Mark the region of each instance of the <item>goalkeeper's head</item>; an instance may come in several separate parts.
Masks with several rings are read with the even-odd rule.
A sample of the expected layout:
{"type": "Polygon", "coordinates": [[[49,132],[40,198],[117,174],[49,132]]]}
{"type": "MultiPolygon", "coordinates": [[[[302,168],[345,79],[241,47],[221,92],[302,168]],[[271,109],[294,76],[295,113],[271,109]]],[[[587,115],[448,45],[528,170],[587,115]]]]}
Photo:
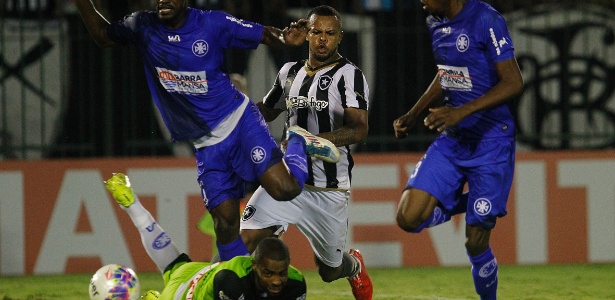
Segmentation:
{"type": "Polygon", "coordinates": [[[290,256],[288,247],[280,238],[269,237],[260,241],[253,253],[252,262],[253,268],[256,274],[255,278],[257,290],[268,293],[271,295],[276,295],[280,293],[288,280],[288,271],[290,264],[290,256]]]}

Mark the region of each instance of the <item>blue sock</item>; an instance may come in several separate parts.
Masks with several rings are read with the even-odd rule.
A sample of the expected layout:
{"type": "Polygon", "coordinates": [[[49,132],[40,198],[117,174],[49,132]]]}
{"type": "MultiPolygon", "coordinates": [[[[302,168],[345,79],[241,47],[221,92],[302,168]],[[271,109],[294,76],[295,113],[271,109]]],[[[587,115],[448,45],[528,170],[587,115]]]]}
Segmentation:
{"type": "Polygon", "coordinates": [[[455,207],[453,207],[452,211],[447,211],[439,202],[433,212],[428,219],[421,223],[419,227],[411,231],[412,232],[417,233],[421,231],[425,228],[432,227],[446,222],[450,220],[453,215],[456,215],[461,213],[465,213],[467,210],[468,192],[460,194],[460,198],[455,207]]]}
{"type": "Polygon", "coordinates": [[[228,244],[222,244],[216,241],[216,243],[221,261],[227,261],[237,256],[244,256],[249,255],[246,245],[245,245],[242,240],[240,235],[236,240],[228,244]]]}
{"type": "Polygon", "coordinates": [[[295,134],[291,134],[288,139],[288,142],[286,152],[283,158],[292,175],[297,179],[300,185],[301,189],[303,189],[304,183],[307,181],[308,173],[307,156],[305,152],[306,147],[304,138],[299,135],[295,134]]]}
{"type": "Polygon", "coordinates": [[[490,247],[485,252],[473,257],[469,256],[472,267],[472,274],[474,281],[475,289],[481,300],[492,300],[496,299],[498,282],[498,265],[490,247]]]}

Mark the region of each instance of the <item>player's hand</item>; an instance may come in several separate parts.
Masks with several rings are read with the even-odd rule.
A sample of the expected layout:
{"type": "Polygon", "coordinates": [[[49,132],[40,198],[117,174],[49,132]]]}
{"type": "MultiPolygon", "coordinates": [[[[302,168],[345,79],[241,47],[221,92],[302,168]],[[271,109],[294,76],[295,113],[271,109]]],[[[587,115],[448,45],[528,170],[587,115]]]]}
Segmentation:
{"type": "Polygon", "coordinates": [[[447,128],[453,126],[457,124],[465,117],[465,113],[458,107],[440,107],[436,108],[430,108],[429,110],[430,114],[424,119],[424,125],[430,129],[435,129],[439,132],[443,131],[447,128]]]}
{"type": "Polygon", "coordinates": [[[290,26],[283,29],[283,35],[284,41],[287,45],[294,46],[300,46],[305,42],[307,35],[308,30],[307,25],[308,21],[305,19],[299,19],[299,20],[290,24],[290,26]]]}
{"type": "Polygon", "coordinates": [[[393,128],[395,133],[395,137],[399,139],[402,139],[407,137],[408,135],[408,131],[411,127],[415,125],[416,121],[417,121],[415,117],[414,117],[410,115],[406,114],[396,119],[393,123],[393,128]]]}

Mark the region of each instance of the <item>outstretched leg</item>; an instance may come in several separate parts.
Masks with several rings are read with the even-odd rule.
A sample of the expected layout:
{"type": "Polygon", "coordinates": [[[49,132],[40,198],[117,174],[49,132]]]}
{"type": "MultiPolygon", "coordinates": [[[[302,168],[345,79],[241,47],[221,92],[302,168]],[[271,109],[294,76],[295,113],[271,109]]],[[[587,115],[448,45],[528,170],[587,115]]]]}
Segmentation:
{"type": "Polygon", "coordinates": [[[123,210],[127,213],[140,234],[142,243],[145,250],[161,272],[178,257],[181,255],[180,251],[167,234],[159,225],[148,211],[142,205],[134,193],[128,177],[121,173],[114,173],[112,177],[105,182],[106,187],[123,210]]]}

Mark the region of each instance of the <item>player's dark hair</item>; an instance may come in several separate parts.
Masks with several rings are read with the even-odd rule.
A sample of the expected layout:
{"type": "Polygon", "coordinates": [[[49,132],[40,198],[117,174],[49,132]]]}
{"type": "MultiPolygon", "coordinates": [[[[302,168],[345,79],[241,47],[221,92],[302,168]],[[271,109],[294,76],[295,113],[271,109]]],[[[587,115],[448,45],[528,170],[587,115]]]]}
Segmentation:
{"type": "Polygon", "coordinates": [[[335,16],[341,24],[341,16],[337,10],[329,6],[325,5],[321,5],[314,8],[308,13],[307,18],[309,19],[312,15],[325,16],[335,16]]]}
{"type": "Polygon", "coordinates": [[[265,258],[278,261],[290,261],[290,257],[289,250],[287,246],[283,241],[278,238],[268,237],[260,241],[253,253],[254,261],[257,263],[259,263],[265,258]]]}

